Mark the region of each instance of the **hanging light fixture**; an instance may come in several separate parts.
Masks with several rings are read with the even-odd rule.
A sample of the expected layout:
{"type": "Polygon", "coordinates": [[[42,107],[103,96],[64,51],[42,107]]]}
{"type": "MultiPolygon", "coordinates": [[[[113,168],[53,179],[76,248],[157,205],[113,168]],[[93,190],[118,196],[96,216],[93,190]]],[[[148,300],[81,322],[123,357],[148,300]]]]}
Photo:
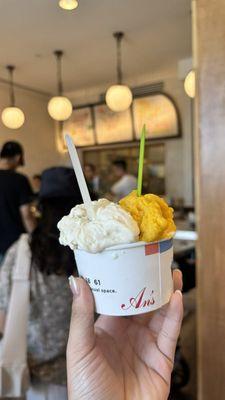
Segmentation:
{"type": "Polygon", "coordinates": [[[57,67],[57,71],[58,91],[58,95],[51,98],[49,102],[48,103],[48,111],[51,117],[55,120],[60,121],[64,121],[68,119],[71,115],[73,110],[73,107],[71,101],[66,97],[62,95],[63,91],[62,78],[62,73],[61,62],[63,54],[63,51],[57,49],[54,53],[55,57],[56,55],[57,67]]]}
{"type": "Polygon", "coordinates": [[[108,106],[112,111],[117,112],[121,112],[126,110],[130,107],[133,98],[131,90],[128,86],[122,84],[122,77],[121,54],[121,42],[124,36],[124,32],[115,32],[113,35],[116,40],[117,46],[117,84],[113,85],[107,90],[105,99],[108,106]]]}
{"type": "Polygon", "coordinates": [[[195,83],[196,79],[195,78],[195,71],[191,69],[185,78],[184,83],[184,88],[186,93],[189,97],[194,98],[195,96],[195,83]]]}
{"type": "Polygon", "coordinates": [[[21,109],[15,106],[15,95],[14,90],[13,73],[15,69],[15,67],[11,65],[6,66],[6,70],[7,69],[9,74],[10,90],[10,106],[5,108],[2,112],[1,118],[4,125],[8,128],[13,129],[17,129],[21,127],[24,123],[25,119],[25,115],[21,109]]]}
{"type": "Polygon", "coordinates": [[[77,0],[59,0],[59,5],[62,9],[69,10],[73,10],[77,8],[78,6],[79,5],[77,0]]]}

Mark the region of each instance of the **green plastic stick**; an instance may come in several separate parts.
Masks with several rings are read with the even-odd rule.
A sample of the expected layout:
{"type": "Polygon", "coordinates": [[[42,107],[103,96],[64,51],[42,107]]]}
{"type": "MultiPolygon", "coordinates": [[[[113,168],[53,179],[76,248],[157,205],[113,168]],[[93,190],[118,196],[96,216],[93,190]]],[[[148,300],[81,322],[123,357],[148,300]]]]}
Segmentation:
{"type": "Polygon", "coordinates": [[[145,144],[146,130],[146,126],[144,125],[142,129],[141,136],[140,145],[139,158],[138,177],[137,195],[141,197],[142,191],[143,171],[144,158],[145,144]]]}

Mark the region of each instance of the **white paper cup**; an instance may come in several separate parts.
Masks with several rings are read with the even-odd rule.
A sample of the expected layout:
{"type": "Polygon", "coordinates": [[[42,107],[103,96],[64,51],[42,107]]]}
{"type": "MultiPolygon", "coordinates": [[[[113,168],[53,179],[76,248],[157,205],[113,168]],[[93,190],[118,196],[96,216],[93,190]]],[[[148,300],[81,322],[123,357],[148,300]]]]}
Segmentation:
{"type": "Polygon", "coordinates": [[[173,241],[170,239],[147,244],[143,242],[139,242],[111,247],[100,253],[95,254],[77,249],[75,252],[75,257],[78,269],[79,275],[86,279],[93,293],[95,301],[95,309],[97,313],[106,315],[123,316],[140,314],[155,310],[166,304],[169,300],[173,290],[173,285],[171,269],[173,258],[173,241]]]}

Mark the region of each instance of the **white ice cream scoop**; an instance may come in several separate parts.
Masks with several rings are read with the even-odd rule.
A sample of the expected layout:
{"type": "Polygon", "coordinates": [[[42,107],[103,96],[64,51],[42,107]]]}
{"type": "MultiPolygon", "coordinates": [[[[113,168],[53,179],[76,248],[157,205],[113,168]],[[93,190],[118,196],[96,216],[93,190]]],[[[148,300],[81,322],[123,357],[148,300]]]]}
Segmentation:
{"type": "Polygon", "coordinates": [[[120,206],[105,199],[100,199],[100,200],[92,202],[92,219],[90,220],[87,213],[87,210],[83,204],[78,205],[71,210],[69,215],[63,217],[58,224],[58,228],[60,231],[60,243],[63,245],[68,245],[73,251],[77,248],[85,250],[92,253],[100,252],[108,247],[120,244],[131,243],[138,240],[139,232],[139,228],[133,217],[120,206]]]}

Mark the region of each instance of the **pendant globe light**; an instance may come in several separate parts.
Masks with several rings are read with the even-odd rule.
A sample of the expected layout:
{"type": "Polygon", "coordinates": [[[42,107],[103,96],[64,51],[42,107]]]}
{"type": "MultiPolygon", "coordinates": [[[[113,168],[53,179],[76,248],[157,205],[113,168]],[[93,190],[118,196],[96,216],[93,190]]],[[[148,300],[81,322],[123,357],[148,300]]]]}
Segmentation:
{"type": "Polygon", "coordinates": [[[17,129],[21,127],[24,123],[25,119],[25,115],[21,109],[15,106],[15,97],[14,88],[13,75],[15,68],[14,66],[10,65],[6,66],[6,70],[7,69],[9,74],[10,90],[10,106],[5,108],[2,112],[1,116],[3,124],[8,128],[11,129],[17,129]]]}
{"type": "Polygon", "coordinates": [[[117,48],[117,84],[113,85],[107,90],[105,99],[107,105],[112,111],[117,112],[121,112],[127,110],[130,106],[132,102],[133,96],[131,91],[129,87],[123,84],[122,83],[122,76],[121,53],[121,42],[124,36],[124,32],[115,32],[113,35],[116,40],[117,48]]]}
{"type": "Polygon", "coordinates": [[[49,114],[54,120],[59,121],[64,121],[68,119],[71,115],[73,110],[73,107],[71,101],[66,97],[62,95],[63,91],[62,78],[62,71],[61,64],[63,53],[64,52],[60,50],[56,50],[54,53],[57,63],[57,71],[58,91],[58,95],[51,98],[49,102],[48,103],[48,110],[49,114]]]}
{"type": "Polygon", "coordinates": [[[195,96],[195,71],[191,69],[185,78],[184,83],[184,88],[186,93],[190,98],[194,98],[195,96]]]}
{"type": "Polygon", "coordinates": [[[77,0],[59,0],[59,5],[62,9],[69,10],[73,10],[77,8],[78,6],[79,5],[77,0]]]}

